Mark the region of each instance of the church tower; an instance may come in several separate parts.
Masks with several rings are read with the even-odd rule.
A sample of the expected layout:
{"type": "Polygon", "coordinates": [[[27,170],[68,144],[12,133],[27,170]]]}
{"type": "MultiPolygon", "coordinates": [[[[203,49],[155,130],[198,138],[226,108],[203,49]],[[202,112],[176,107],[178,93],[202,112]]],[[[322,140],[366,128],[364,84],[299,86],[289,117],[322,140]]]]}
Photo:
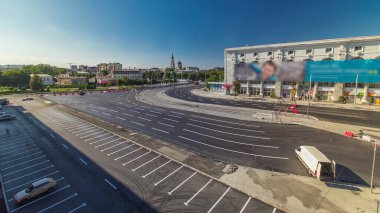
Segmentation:
{"type": "Polygon", "coordinates": [[[183,63],[179,60],[177,64],[177,66],[178,70],[182,70],[183,69],[182,64],[183,63]]]}
{"type": "Polygon", "coordinates": [[[173,68],[175,71],[175,65],[174,56],[173,53],[171,57],[170,68],[173,68]]]}

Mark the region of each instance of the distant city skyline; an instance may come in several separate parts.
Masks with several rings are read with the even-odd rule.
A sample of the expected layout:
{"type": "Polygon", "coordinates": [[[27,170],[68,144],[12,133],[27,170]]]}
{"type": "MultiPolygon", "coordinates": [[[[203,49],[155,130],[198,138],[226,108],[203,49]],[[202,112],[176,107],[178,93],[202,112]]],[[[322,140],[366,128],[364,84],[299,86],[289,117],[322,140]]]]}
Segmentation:
{"type": "Polygon", "coordinates": [[[373,35],[380,35],[380,29],[374,26],[380,21],[380,2],[370,0],[363,2],[351,0],[321,1],[252,1],[244,0],[235,2],[220,0],[203,1],[199,0],[184,1],[168,0],[163,1],[145,0],[117,1],[83,0],[51,1],[47,0],[23,1],[7,1],[2,1],[2,11],[0,15],[0,28],[2,29],[0,43],[0,64],[49,64],[61,67],[69,67],[69,63],[95,66],[102,62],[120,62],[126,67],[169,67],[172,52],[185,66],[196,66],[203,68],[223,67],[224,61],[224,49],[231,47],[333,38],[373,35]]]}

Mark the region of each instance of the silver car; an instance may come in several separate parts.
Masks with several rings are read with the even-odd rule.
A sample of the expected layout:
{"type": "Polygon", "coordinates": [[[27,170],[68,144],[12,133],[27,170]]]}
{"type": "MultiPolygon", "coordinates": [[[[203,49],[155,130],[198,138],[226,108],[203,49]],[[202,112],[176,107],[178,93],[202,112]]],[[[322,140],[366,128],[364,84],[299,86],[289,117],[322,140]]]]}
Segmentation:
{"type": "Polygon", "coordinates": [[[33,183],[26,189],[21,191],[14,195],[14,200],[16,205],[19,205],[43,193],[52,191],[55,187],[56,185],[56,181],[52,178],[44,178],[42,179],[37,181],[33,183]]]}

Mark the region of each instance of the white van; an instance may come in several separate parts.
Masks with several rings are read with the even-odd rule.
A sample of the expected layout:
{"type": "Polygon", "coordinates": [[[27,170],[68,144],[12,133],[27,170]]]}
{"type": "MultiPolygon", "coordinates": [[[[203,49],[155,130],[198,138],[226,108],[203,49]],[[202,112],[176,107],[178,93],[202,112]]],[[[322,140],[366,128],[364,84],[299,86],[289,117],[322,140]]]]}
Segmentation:
{"type": "Polygon", "coordinates": [[[297,157],[303,164],[308,170],[311,175],[319,179],[326,179],[335,178],[335,161],[330,160],[322,153],[316,148],[313,146],[301,146],[295,150],[297,157]]]}

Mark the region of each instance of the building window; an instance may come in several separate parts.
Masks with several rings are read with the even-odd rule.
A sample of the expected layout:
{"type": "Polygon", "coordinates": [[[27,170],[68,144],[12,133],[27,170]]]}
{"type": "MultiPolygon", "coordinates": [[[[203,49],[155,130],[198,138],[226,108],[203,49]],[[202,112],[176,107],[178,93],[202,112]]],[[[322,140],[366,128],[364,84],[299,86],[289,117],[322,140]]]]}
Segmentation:
{"type": "Polygon", "coordinates": [[[380,89],[380,84],[369,84],[369,88],[373,88],[380,89]]]}
{"type": "MultiPolygon", "coordinates": [[[[356,83],[355,82],[353,83],[346,83],[345,82],[344,87],[349,88],[356,88],[356,83]]],[[[358,88],[364,88],[364,84],[362,83],[358,83],[358,88]]]]}
{"type": "Polygon", "coordinates": [[[307,49],[306,52],[306,54],[311,54],[312,53],[312,49],[307,49]]]}
{"type": "Polygon", "coordinates": [[[270,96],[272,92],[273,94],[275,91],[275,89],[273,88],[264,88],[263,91],[263,95],[266,96],[270,96]]]}
{"type": "Polygon", "coordinates": [[[260,88],[254,87],[253,87],[250,92],[251,92],[251,95],[260,95],[260,88]]]}
{"type": "Polygon", "coordinates": [[[272,56],[273,52],[268,52],[268,56],[272,56]]]}
{"type": "Polygon", "coordinates": [[[268,85],[273,85],[277,82],[273,81],[264,81],[263,84],[268,85]]]}
{"type": "Polygon", "coordinates": [[[354,49],[354,51],[361,51],[362,50],[362,46],[355,46],[354,49]]]}
{"type": "Polygon", "coordinates": [[[258,53],[256,52],[254,53],[253,54],[254,57],[258,56],[258,53]]]}
{"type": "Polygon", "coordinates": [[[243,53],[239,55],[241,56],[239,57],[244,57],[246,55],[243,53]]]}
{"type": "Polygon", "coordinates": [[[294,51],[288,51],[288,55],[293,55],[294,53],[294,51]]]}
{"type": "Polygon", "coordinates": [[[318,86],[323,87],[334,87],[335,85],[335,83],[333,82],[318,82],[318,86]]]}
{"type": "Polygon", "coordinates": [[[296,82],[292,82],[286,81],[287,82],[282,82],[282,85],[286,85],[295,86],[296,84],[296,82]]]}
{"type": "Polygon", "coordinates": [[[332,52],[332,48],[326,48],[325,51],[325,53],[331,53],[332,52]]]}

